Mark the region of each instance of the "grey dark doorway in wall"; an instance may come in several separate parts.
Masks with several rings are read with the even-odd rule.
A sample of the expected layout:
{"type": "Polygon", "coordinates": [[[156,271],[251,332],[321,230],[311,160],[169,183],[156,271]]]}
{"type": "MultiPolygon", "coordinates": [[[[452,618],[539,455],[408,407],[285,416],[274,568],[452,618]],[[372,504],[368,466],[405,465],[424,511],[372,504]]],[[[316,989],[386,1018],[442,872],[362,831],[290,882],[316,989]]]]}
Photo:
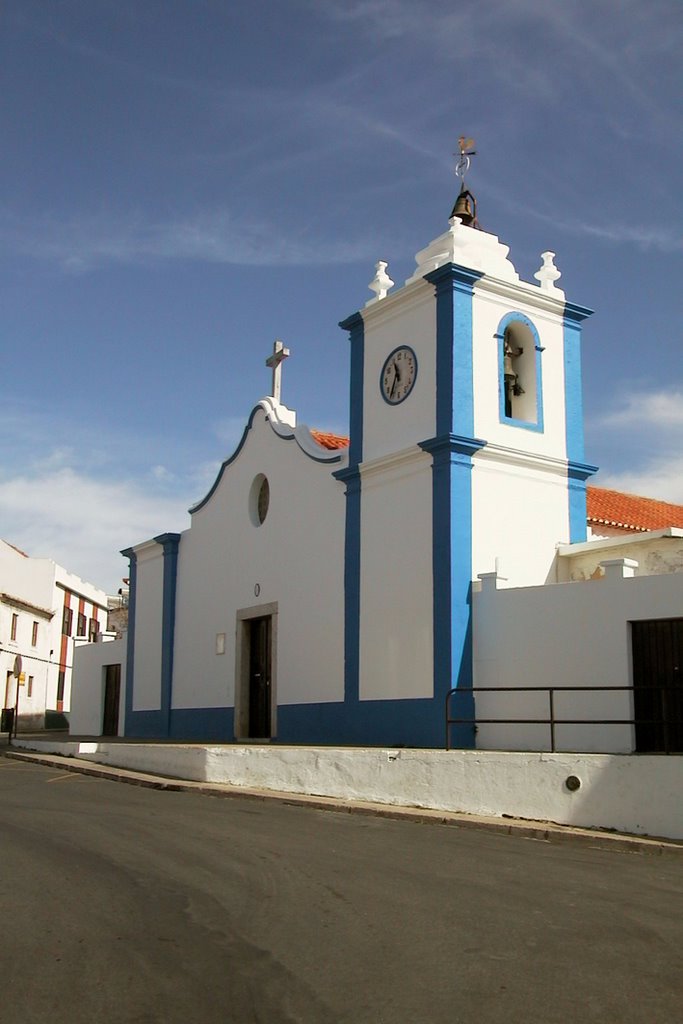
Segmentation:
{"type": "Polygon", "coordinates": [[[121,664],[105,665],[104,706],[102,732],[102,736],[117,736],[118,732],[121,664]]]}
{"type": "Polygon", "coordinates": [[[272,623],[271,616],[248,619],[249,637],[249,682],[248,699],[249,703],[248,730],[248,738],[271,738],[271,675],[272,653],[272,623]]]}
{"type": "Polygon", "coordinates": [[[634,699],[634,716],[636,720],[636,752],[683,752],[683,618],[637,621],[631,622],[634,699]]]}

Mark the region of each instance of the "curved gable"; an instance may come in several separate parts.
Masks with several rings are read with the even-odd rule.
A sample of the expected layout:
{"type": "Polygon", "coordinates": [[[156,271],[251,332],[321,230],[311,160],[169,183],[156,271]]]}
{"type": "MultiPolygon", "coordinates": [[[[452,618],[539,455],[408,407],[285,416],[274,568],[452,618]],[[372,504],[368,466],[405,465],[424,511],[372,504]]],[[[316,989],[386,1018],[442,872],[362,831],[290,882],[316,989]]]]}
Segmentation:
{"type": "Polygon", "coordinates": [[[233,454],[223,461],[213,484],[207,494],[189,509],[190,516],[204,508],[216,491],[227,468],[238,458],[244,447],[258,412],[263,411],[265,415],[265,422],[269,424],[274,434],[283,441],[295,441],[299,449],[313,461],[330,464],[340,463],[344,457],[348,446],[348,439],[340,436],[311,430],[305,425],[295,426],[295,413],[283,406],[278,404],[271,398],[266,397],[260,400],[251,412],[241,438],[233,454]]]}

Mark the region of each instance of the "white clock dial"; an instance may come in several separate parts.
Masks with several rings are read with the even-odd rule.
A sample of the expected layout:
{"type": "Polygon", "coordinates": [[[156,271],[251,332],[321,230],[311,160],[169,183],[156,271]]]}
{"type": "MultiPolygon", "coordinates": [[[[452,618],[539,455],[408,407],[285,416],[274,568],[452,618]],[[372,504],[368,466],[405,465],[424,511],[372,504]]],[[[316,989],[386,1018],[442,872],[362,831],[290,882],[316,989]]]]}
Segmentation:
{"type": "Polygon", "coordinates": [[[392,405],[397,405],[408,397],[415,383],[417,372],[417,361],[414,351],[408,346],[402,346],[392,351],[385,361],[382,370],[380,380],[380,387],[381,393],[386,402],[392,405]]]}

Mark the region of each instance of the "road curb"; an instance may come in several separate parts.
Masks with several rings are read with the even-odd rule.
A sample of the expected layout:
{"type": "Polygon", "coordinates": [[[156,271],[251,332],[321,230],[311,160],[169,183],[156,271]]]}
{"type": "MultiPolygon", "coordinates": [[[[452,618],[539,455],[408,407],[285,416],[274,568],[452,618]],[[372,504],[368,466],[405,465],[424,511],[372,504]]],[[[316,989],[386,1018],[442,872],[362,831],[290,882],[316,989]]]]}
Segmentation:
{"type": "Polygon", "coordinates": [[[289,805],[342,813],[365,815],[425,824],[437,824],[460,828],[484,830],[544,842],[570,842],[578,845],[651,855],[683,855],[683,844],[673,840],[600,830],[586,829],[546,822],[533,822],[509,817],[495,818],[439,810],[391,805],[269,790],[264,790],[170,778],[113,766],[101,765],[61,755],[51,755],[20,751],[6,748],[2,754],[5,758],[48,766],[57,769],[136,786],[173,792],[193,792],[216,797],[271,801],[289,805]]]}

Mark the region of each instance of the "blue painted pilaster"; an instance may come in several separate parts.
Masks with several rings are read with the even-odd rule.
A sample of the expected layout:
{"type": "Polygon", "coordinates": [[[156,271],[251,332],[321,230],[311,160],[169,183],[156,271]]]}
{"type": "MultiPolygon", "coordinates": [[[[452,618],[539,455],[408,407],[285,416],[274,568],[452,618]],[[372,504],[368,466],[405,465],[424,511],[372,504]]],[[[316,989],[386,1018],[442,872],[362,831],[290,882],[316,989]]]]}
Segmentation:
{"type": "Polygon", "coordinates": [[[338,324],[342,329],[348,331],[351,348],[350,369],[350,428],[349,467],[356,466],[363,460],[363,413],[364,391],[364,322],[360,313],[355,313],[338,324]]]}
{"type": "MultiPolygon", "coordinates": [[[[432,455],[432,476],[434,697],[436,702],[436,714],[443,713],[445,696],[451,688],[472,686],[471,589],[472,563],[472,455],[486,443],[474,437],[473,327],[472,322],[473,288],[481,273],[453,264],[448,264],[425,276],[436,288],[436,436],[420,443],[420,447],[432,455]]],[[[474,746],[473,727],[463,727],[452,732],[452,741],[459,746],[474,746]]],[[[452,709],[464,717],[474,718],[472,694],[464,694],[457,704],[453,700],[452,709]]]]}
{"type": "Polygon", "coordinates": [[[333,476],[345,484],[346,490],[344,578],[344,698],[346,703],[357,703],[359,699],[359,681],[360,599],[361,533],[361,481],[358,467],[344,469],[334,472],[333,476]]]}
{"type": "Polygon", "coordinates": [[[592,310],[566,302],[563,319],[566,441],[566,456],[569,464],[568,469],[569,537],[571,543],[586,541],[587,534],[586,511],[586,479],[597,471],[597,467],[584,464],[584,445],[583,406],[581,369],[581,323],[592,314],[592,310]]]}
{"type": "Polygon", "coordinates": [[[169,736],[171,732],[170,722],[171,718],[174,639],[178,550],[181,534],[165,533],[153,539],[162,546],[164,563],[163,568],[161,677],[161,706],[160,723],[165,735],[169,736]]]}
{"type": "Polygon", "coordinates": [[[137,566],[137,557],[133,548],[127,548],[120,551],[125,558],[129,559],[129,591],[126,660],[125,716],[124,731],[126,736],[130,735],[132,730],[133,701],[134,691],[134,665],[136,598],[137,566]]]}
{"type": "Polygon", "coordinates": [[[359,696],[360,595],[361,545],[361,481],[359,467],[363,454],[364,349],[364,325],[362,317],[358,312],[340,323],[342,329],[349,331],[351,348],[350,393],[350,439],[348,467],[333,473],[334,477],[345,484],[346,492],[344,578],[344,681],[345,705],[357,705],[359,696]]]}
{"type": "Polygon", "coordinates": [[[436,437],[452,434],[468,437],[472,435],[474,414],[472,304],[473,286],[483,274],[454,264],[447,264],[424,276],[426,280],[435,285],[436,295],[436,437]]]}

